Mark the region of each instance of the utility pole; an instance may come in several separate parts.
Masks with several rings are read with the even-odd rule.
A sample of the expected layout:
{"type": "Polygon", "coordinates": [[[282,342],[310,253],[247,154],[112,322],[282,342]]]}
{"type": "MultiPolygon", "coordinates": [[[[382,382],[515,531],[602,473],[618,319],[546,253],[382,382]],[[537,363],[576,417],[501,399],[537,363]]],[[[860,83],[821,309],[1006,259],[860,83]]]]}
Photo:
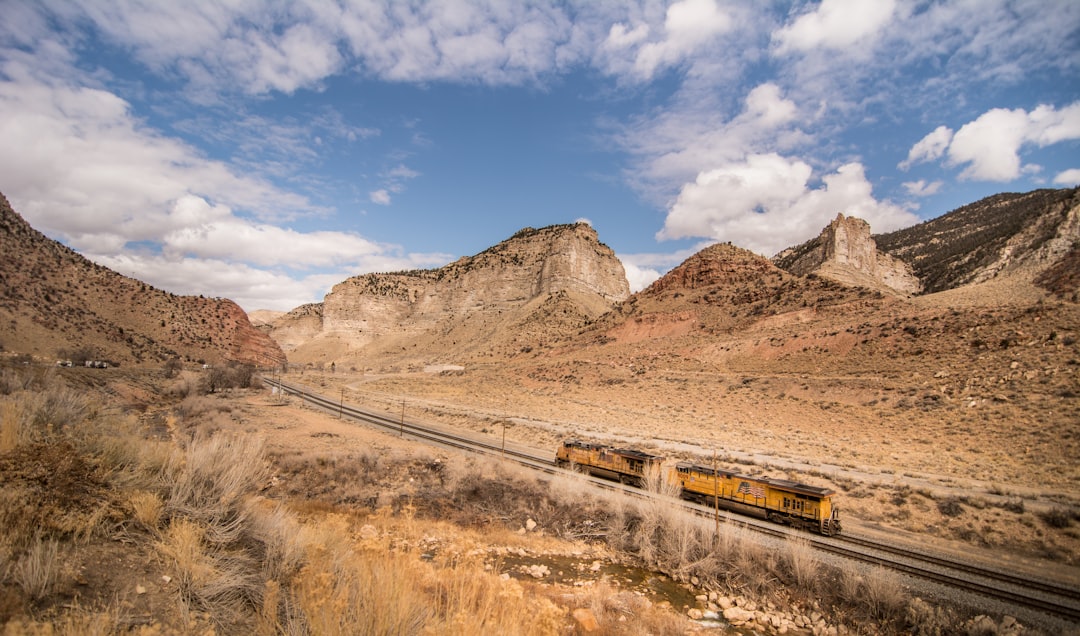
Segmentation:
{"type": "Polygon", "coordinates": [[[714,448],[713,458],[714,486],[714,542],[718,541],[719,533],[718,495],[718,478],[716,452],[715,446],[714,448]]]}
{"type": "Polygon", "coordinates": [[[339,411],[338,420],[342,419],[343,403],[344,387],[342,387],[341,390],[341,396],[339,402],[339,411]]]}

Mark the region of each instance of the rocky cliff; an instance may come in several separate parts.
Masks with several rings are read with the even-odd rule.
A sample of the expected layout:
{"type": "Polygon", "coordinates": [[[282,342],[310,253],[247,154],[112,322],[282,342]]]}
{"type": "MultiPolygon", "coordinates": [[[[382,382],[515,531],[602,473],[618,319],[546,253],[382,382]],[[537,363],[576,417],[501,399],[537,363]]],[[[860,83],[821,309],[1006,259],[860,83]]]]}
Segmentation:
{"type": "Polygon", "coordinates": [[[62,355],[64,351],[83,350],[114,362],[154,364],[175,357],[212,362],[228,360],[266,365],[284,361],[285,355],[270,337],[252,326],[244,311],[229,299],[179,296],[157,289],[96,264],[32,228],[0,194],[0,325],[0,342],[5,350],[36,355],[46,359],[62,355]]]}
{"type": "MultiPolygon", "coordinates": [[[[364,348],[412,347],[423,341],[430,356],[473,357],[535,346],[538,342],[559,336],[535,328],[552,321],[534,321],[532,313],[550,313],[554,302],[560,316],[573,316],[570,325],[583,324],[630,295],[623,267],[610,248],[600,242],[594,229],[585,223],[523,229],[510,238],[474,256],[464,257],[440,269],[360,275],[337,284],[322,302],[319,332],[291,348],[297,361],[324,362],[346,358],[362,359],[364,348]],[[523,331],[530,331],[532,344],[522,340],[523,331]]],[[[274,338],[286,343],[286,335],[303,341],[303,331],[316,324],[314,308],[275,323],[274,338]]]]}
{"type": "Polygon", "coordinates": [[[875,237],[880,249],[910,264],[923,284],[926,294],[1014,275],[1029,280],[1039,277],[1040,273],[1061,263],[1080,240],[1080,188],[1059,190],[1040,190],[1024,193],[1003,193],[977,201],[915,226],[875,237]]]}
{"type": "Polygon", "coordinates": [[[869,223],[861,219],[839,215],[814,239],[794,248],[790,248],[776,255],[773,260],[778,266],[792,273],[803,276],[813,273],[847,285],[866,287],[883,291],[887,290],[909,295],[919,293],[922,287],[911,266],[879,250],[871,235],[869,223]]]}

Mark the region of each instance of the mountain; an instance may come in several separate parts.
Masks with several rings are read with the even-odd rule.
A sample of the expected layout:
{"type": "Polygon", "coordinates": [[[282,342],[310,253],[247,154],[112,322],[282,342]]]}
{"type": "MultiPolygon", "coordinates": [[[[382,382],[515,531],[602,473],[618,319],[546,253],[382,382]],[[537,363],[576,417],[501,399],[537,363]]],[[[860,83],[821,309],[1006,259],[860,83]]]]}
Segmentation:
{"type": "Polygon", "coordinates": [[[1080,188],[1059,190],[1038,190],[1026,193],[1005,193],[988,197],[912,227],[877,236],[875,241],[881,250],[910,264],[915,274],[922,282],[926,293],[938,292],[970,284],[988,281],[998,277],[1016,275],[1031,278],[1062,260],[1080,242],[1080,188]]]}
{"type": "Polygon", "coordinates": [[[158,363],[178,356],[187,360],[213,362],[229,360],[266,365],[284,361],[285,355],[271,338],[251,325],[244,311],[231,300],[177,295],[162,291],[96,264],[32,228],[0,194],[0,343],[5,351],[32,354],[43,358],[66,357],[75,351],[119,363],[158,363]]]}
{"type": "Polygon", "coordinates": [[[578,223],[537,228],[526,228],[489,249],[437,269],[358,275],[334,286],[321,305],[300,307],[276,322],[271,333],[290,353],[290,358],[299,362],[360,364],[375,357],[391,365],[450,363],[509,357],[582,328],[630,295],[623,267],[610,248],[600,242],[592,226],[578,223]]]}
{"type": "Polygon", "coordinates": [[[910,265],[879,250],[870,232],[870,225],[864,220],[840,214],[828,225],[819,236],[799,246],[782,251],[772,259],[778,266],[794,274],[803,275],[814,273],[850,286],[859,286],[910,295],[922,291],[922,285],[910,265]]]}

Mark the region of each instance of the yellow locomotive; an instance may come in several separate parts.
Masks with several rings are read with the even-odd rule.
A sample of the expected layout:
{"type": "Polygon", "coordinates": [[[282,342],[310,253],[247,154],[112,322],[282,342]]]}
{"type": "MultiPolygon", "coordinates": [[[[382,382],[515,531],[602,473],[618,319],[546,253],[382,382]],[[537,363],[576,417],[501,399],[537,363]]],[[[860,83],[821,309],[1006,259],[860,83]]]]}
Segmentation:
{"type": "Polygon", "coordinates": [[[582,442],[575,440],[567,440],[556,452],[555,465],[566,468],[573,467],[582,472],[607,479],[617,480],[622,483],[641,487],[647,475],[659,470],[664,458],[626,449],[618,449],[602,445],[582,442]]]}
{"type": "Polygon", "coordinates": [[[837,507],[831,502],[835,492],[830,489],[802,484],[788,480],[748,476],[681,461],[674,469],[675,477],[681,485],[683,498],[705,504],[712,504],[716,498],[727,508],[743,512],[762,514],[771,521],[813,530],[827,536],[840,534],[841,528],[837,507]]]}
{"type": "MultiPolygon", "coordinates": [[[[687,462],[679,462],[668,474],[669,479],[679,484],[682,498],[704,504],[717,504],[731,510],[763,516],[772,521],[812,530],[828,536],[839,534],[842,529],[837,509],[831,498],[836,494],[830,489],[802,484],[788,480],[748,476],[687,462]]],[[[556,452],[556,466],[571,467],[592,475],[641,487],[647,476],[660,473],[665,458],[627,449],[618,449],[599,444],[568,440],[556,452]]]]}

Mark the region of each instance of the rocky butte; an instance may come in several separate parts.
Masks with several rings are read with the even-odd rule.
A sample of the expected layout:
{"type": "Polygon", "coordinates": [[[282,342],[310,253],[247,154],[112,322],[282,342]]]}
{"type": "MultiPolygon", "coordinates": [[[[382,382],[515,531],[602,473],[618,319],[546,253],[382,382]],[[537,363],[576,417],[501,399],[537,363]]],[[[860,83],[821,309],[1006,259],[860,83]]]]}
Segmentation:
{"type": "Polygon", "coordinates": [[[871,234],[870,225],[864,220],[854,217],[846,217],[841,213],[814,239],[799,246],[787,249],[776,255],[773,260],[778,266],[792,273],[803,276],[813,273],[850,286],[868,287],[875,290],[896,292],[907,295],[914,295],[922,291],[922,285],[910,265],[879,250],[871,234]]]}
{"type": "Polygon", "coordinates": [[[521,230],[508,239],[476,255],[464,257],[439,269],[358,275],[336,284],[320,306],[302,306],[275,323],[273,335],[297,362],[359,361],[368,353],[417,349],[416,355],[436,358],[477,360],[496,350],[502,353],[528,347],[556,334],[546,332],[560,323],[586,324],[631,295],[622,264],[589,224],[577,223],[521,230]]]}

